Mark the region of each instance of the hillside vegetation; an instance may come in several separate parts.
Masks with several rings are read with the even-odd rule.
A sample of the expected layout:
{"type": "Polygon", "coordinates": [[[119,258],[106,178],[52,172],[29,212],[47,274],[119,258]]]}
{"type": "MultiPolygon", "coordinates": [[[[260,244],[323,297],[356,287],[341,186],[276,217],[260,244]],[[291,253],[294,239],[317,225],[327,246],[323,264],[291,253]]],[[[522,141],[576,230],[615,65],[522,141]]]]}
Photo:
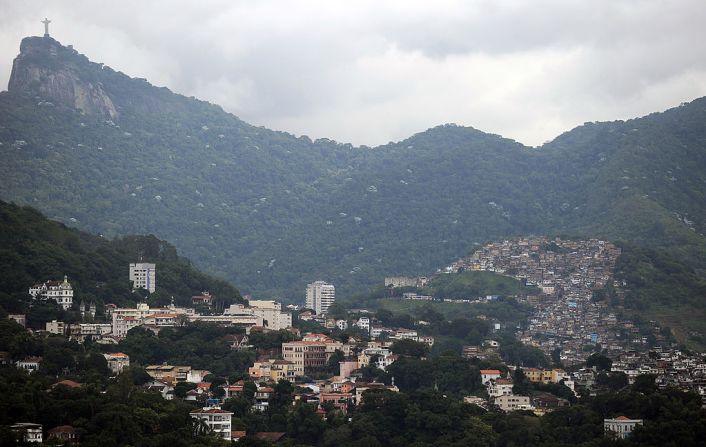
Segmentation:
{"type": "Polygon", "coordinates": [[[42,46],[28,39],[22,50],[34,54],[15,63],[39,67],[47,73],[69,73],[77,83],[99,83],[119,114],[115,120],[73,109],[50,97],[40,79],[0,95],[0,198],[38,207],[51,218],[108,237],[130,234],[154,234],[175,244],[200,267],[232,281],[259,297],[302,301],[306,282],[321,279],[335,283],[340,297],[382,282],[385,275],[428,274],[490,240],[521,234],[563,234],[623,240],[654,249],[666,250],[690,264],[697,275],[705,273],[706,261],[706,98],[635,120],[585,124],[536,149],[467,127],[443,125],[378,148],[355,147],[325,139],[315,140],[252,126],[214,105],[177,95],[93,62],[72,51],[59,51],[57,57],[43,56],[42,46]]]}
{"type": "MultiPolygon", "coordinates": [[[[127,236],[110,240],[69,228],[60,223],[51,221],[32,208],[19,206],[0,201],[0,275],[3,279],[3,286],[0,290],[0,307],[9,313],[27,312],[29,300],[28,289],[34,284],[50,280],[60,280],[66,274],[74,290],[74,303],[114,303],[120,305],[131,305],[138,301],[144,301],[146,291],[132,292],[128,277],[128,265],[141,255],[144,262],[154,262],[157,266],[157,290],[148,297],[151,305],[168,305],[173,295],[176,305],[190,305],[190,297],[195,293],[206,290],[211,291],[224,305],[242,300],[238,290],[226,282],[200,272],[186,259],[178,256],[175,247],[152,236],[127,236]]],[[[30,323],[48,318],[42,313],[55,312],[55,317],[60,316],[55,306],[34,306],[28,317],[30,323]]]]}
{"type": "Polygon", "coordinates": [[[423,291],[439,299],[473,299],[490,295],[498,295],[503,296],[525,294],[533,292],[537,293],[535,288],[526,287],[520,282],[512,278],[490,272],[472,271],[453,273],[440,275],[433,279],[423,291]]]}

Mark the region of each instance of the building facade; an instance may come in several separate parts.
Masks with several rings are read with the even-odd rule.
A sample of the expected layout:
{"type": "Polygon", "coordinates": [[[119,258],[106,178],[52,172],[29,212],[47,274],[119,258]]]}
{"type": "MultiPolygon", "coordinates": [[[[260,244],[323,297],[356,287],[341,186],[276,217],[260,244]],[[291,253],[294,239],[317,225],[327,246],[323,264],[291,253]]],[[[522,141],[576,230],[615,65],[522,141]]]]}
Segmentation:
{"type": "Polygon", "coordinates": [[[604,419],[604,433],[606,437],[617,439],[626,439],[632,432],[637,425],[643,425],[643,419],[631,419],[624,416],[618,416],[617,418],[611,419],[604,419]]]}
{"type": "Polygon", "coordinates": [[[29,289],[29,293],[35,301],[38,299],[43,301],[52,300],[56,301],[59,306],[66,310],[72,307],[74,294],[72,287],[68,280],[67,276],[64,276],[63,282],[59,281],[47,281],[42,284],[36,284],[29,289]]]}
{"type": "Polygon", "coordinates": [[[21,442],[26,443],[36,443],[41,444],[43,441],[43,429],[41,424],[31,423],[17,423],[10,426],[11,430],[17,434],[21,442]]]}
{"type": "Polygon", "coordinates": [[[142,288],[154,294],[156,287],[156,265],[153,263],[129,263],[129,279],[133,284],[133,290],[142,288]]]}
{"type": "Polygon", "coordinates": [[[190,415],[192,418],[201,420],[209,429],[213,433],[222,439],[230,441],[231,439],[231,420],[233,413],[223,410],[218,407],[204,407],[206,408],[191,410],[190,415]]]}
{"type": "Polygon", "coordinates": [[[123,369],[129,367],[130,363],[129,355],[119,352],[118,353],[104,354],[109,368],[116,375],[122,373],[123,369]]]}
{"type": "Polygon", "coordinates": [[[307,285],[306,292],[306,307],[315,311],[317,315],[326,314],[327,310],[335,302],[335,288],[333,284],[330,284],[323,281],[315,281],[315,282],[307,285]]]}
{"type": "Polygon", "coordinates": [[[285,329],[292,326],[292,315],[288,312],[282,312],[282,307],[281,303],[271,300],[249,300],[250,311],[263,319],[263,325],[268,328],[274,330],[278,330],[285,329]]]}
{"type": "Polygon", "coordinates": [[[499,396],[494,399],[494,404],[498,406],[502,410],[508,412],[508,411],[523,410],[531,410],[530,398],[527,396],[522,396],[510,394],[511,395],[505,395],[499,396]]]}

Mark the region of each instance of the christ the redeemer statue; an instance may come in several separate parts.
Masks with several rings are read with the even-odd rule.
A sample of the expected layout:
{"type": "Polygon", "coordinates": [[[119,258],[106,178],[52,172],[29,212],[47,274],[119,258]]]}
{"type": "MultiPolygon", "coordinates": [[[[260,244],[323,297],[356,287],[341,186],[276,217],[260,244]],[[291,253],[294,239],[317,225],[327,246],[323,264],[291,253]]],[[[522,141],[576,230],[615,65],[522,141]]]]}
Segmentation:
{"type": "Polygon", "coordinates": [[[39,22],[42,23],[43,23],[45,28],[44,37],[50,37],[49,32],[49,23],[51,23],[51,21],[46,18],[42,21],[39,22]]]}

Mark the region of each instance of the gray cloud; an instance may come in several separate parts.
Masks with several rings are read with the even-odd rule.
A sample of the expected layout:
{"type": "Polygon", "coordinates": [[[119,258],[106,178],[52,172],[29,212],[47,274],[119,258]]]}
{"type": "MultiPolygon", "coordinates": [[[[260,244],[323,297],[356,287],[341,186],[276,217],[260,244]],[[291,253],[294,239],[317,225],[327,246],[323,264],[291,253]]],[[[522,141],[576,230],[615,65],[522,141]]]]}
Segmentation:
{"type": "Polygon", "coordinates": [[[250,123],[314,137],[328,137],[357,144],[373,145],[403,138],[437,124],[453,122],[509,137],[534,146],[586,121],[624,119],[664,109],[706,94],[706,4],[701,0],[665,1],[569,1],[565,0],[491,1],[257,1],[204,0],[199,2],[162,0],[117,2],[80,0],[20,1],[0,0],[0,84],[5,85],[22,36],[40,34],[44,15],[52,19],[51,34],[64,44],[71,44],[93,60],[103,62],[130,75],[149,79],[152,83],[217,103],[250,123]]]}

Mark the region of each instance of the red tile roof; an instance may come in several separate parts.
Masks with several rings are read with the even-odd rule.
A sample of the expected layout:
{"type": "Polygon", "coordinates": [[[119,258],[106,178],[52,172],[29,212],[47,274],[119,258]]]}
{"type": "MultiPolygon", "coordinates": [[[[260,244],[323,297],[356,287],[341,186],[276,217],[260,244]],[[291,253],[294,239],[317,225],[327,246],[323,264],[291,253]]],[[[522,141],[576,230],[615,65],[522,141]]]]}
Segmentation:
{"type": "Polygon", "coordinates": [[[254,435],[258,439],[267,441],[271,443],[275,443],[282,439],[286,434],[285,432],[259,432],[254,435]]]}
{"type": "Polygon", "coordinates": [[[78,388],[82,386],[80,383],[70,380],[66,379],[58,382],[53,386],[63,385],[72,388],[78,388]]]}

